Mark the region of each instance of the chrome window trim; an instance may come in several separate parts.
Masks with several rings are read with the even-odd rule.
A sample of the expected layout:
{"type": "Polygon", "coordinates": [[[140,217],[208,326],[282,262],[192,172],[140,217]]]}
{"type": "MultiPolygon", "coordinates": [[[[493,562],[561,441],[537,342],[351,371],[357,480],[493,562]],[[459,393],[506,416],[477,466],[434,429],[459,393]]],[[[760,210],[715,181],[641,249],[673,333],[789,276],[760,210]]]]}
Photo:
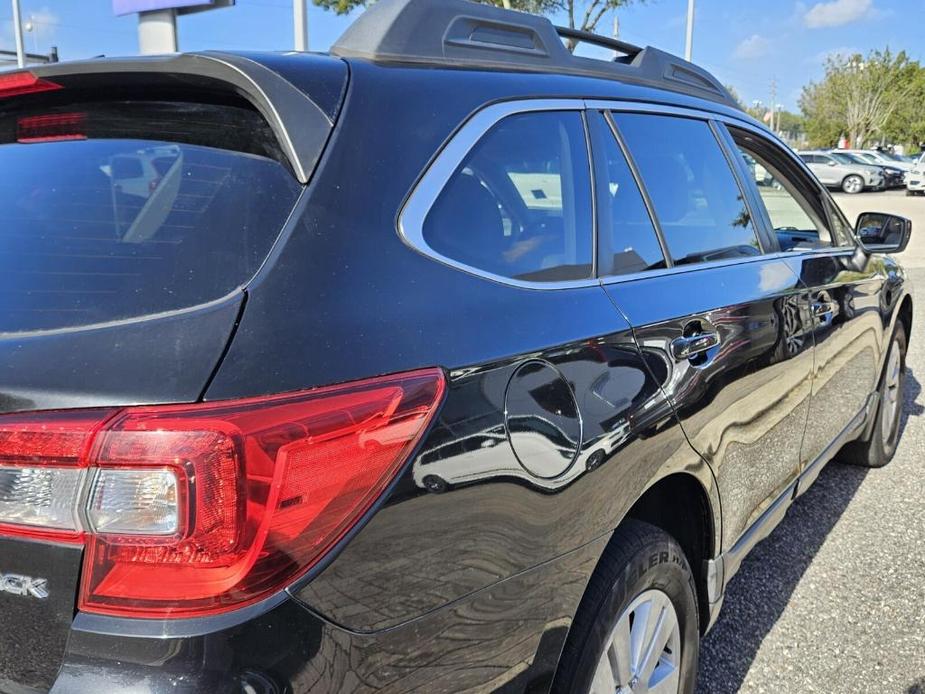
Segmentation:
{"type": "MultiPolygon", "coordinates": [[[[693,118],[706,121],[720,121],[754,133],[773,142],[786,153],[790,150],[776,135],[746,119],[715,111],[646,102],[638,102],[614,99],[545,98],[512,100],[491,104],[475,112],[450,138],[414,186],[398,216],[398,233],[403,242],[414,250],[440,263],[469,274],[504,285],[531,290],[558,290],[616,284],[643,279],[777,259],[793,258],[807,255],[846,254],[855,251],[855,245],[767,253],[757,256],[714,261],[615,276],[591,277],[586,279],[556,282],[540,282],[519,280],[495,274],[444,256],[430,247],[423,238],[423,224],[433,204],[460,164],[486,133],[504,118],[521,113],[552,111],[572,111],[581,112],[589,110],[649,113],[693,118]]],[[[804,162],[794,155],[790,155],[813,179],[817,180],[804,162]]],[[[594,164],[589,152],[589,166],[593,184],[594,164]]],[[[596,247],[598,231],[595,224],[593,242],[596,247]]],[[[823,195],[829,194],[820,186],[823,195]]]]}
{"type": "MultiPolygon", "coordinates": [[[[593,276],[585,279],[555,282],[524,281],[495,274],[444,256],[429,246],[424,238],[423,227],[428,213],[450,179],[474,147],[498,122],[507,117],[523,113],[554,111],[573,111],[581,113],[585,110],[583,99],[531,99],[496,103],[480,110],[470,117],[450,139],[415,185],[398,217],[398,229],[400,238],[413,249],[439,262],[467,273],[502,284],[527,289],[557,290],[598,285],[598,280],[593,276]]],[[[594,174],[589,152],[588,162],[592,183],[594,174]]]]}
{"type": "Polygon", "coordinates": [[[777,252],[760,255],[689,264],[654,270],[649,270],[621,275],[600,277],[600,282],[603,286],[607,286],[647,279],[696,272],[738,265],[742,265],[796,257],[801,254],[790,252],[777,252]]]}

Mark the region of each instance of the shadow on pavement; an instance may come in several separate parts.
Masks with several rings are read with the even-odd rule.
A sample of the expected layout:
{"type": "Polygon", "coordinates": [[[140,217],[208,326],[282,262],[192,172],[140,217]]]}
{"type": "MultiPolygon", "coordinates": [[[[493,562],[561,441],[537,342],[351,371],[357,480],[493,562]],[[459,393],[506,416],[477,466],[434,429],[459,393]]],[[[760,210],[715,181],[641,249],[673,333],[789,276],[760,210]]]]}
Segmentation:
{"type": "MultiPolygon", "coordinates": [[[[730,694],[738,692],[764,639],[782,614],[795,588],[829,533],[838,521],[868,473],[868,469],[833,463],[824,469],[813,486],[792,506],[784,520],[772,534],[755,548],[727,589],[723,610],[714,628],[703,640],[697,691],[701,694],[730,694]]],[[[900,425],[904,431],[910,417],[921,417],[925,408],[916,401],[923,388],[910,369],[907,376],[903,414],[900,425]]],[[[925,694],[925,682],[915,682],[906,694],[925,694]]]]}

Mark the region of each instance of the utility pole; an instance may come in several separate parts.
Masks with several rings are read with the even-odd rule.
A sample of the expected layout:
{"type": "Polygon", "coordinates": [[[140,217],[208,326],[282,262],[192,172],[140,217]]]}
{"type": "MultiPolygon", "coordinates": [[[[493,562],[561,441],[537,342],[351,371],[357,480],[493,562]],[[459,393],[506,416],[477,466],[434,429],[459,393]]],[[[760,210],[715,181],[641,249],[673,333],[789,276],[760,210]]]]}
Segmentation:
{"type": "Polygon", "coordinates": [[[688,0],[687,21],[686,37],[685,54],[685,58],[688,62],[692,62],[693,36],[693,31],[695,11],[695,0],[688,0]]]}
{"type": "Polygon", "coordinates": [[[770,90],[770,104],[771,112],[770,127],[772,131],[776,132],[777,128],[775,124],[776,109],[777,103],[777,83],[776,77],[771,79],[770,90]]]}
{"type": "Polygon", "coordinates": [[[304,52],[309,50],[308,19],[307,13],[306,0],[293,0],[294,43],[295,50],[304,52]]]}
{"type": "Polygon", "coordinates": [[[12,0],[13,19],[17,59],[17,63],[19,68],[25,67],[25,53],[22,22],[21,19],[20,0],[12,0]]]}

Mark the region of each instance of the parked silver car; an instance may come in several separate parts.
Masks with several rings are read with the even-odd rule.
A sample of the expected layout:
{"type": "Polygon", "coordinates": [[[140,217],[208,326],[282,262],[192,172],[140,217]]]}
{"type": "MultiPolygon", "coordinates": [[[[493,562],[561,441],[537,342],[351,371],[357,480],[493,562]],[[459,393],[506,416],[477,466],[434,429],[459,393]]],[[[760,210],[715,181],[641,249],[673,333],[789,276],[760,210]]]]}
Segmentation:
{"type": "Polygon", "coordinates": [[[913,165],[906,159],[885,151],[865,149],[840,149],[835,151],[841,151],[859,156],[863,160],[875,165],[886,166],[891,166],[906,171],[911,170],[913,165]]]}
{"type": "Polygon", "coordinates": [[[866,165],[847,163],[838,160],[829,153],[820,151],[804,151],[798,153],[822,184],[831,188],[839,188],[846,193],[853,194],[860,193],[866,189],[879,190],[884,187],[884,179],[881,167],[873,165],[866,165]]]}

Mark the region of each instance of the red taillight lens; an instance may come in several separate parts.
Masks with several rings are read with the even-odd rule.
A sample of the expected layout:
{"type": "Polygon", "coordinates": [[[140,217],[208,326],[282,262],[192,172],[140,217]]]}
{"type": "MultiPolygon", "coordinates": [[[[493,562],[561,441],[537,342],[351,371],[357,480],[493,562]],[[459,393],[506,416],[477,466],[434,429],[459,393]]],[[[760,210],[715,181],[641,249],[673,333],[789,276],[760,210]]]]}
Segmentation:
{"type": "Polygon", "coordinates": [[[11,72],[13,73],[0,74],[0,99],[61,89],[61,85],[48,80],[42,79],[29,72],[11,72]]]}
{"type": "Polygon", "coordinates": [[[86,140],[87,136],[83,130],[86,117],[85,113],[61,113],[22,117],[17,122],[17,142],[22,143],[36,143],[81,140],[86,140]]]}
{"type": "MultiPolygon", "coordinates": [[[[212,404],[126,408],[109,418],[80,456],[89,463],[90,490],[83,508],[87,544],[79,605],[82,610],[121,616],[164,617],[197,616],[238,608],[274,593],[307,571],[338,542],[382,494],[415,447],[443,397],[443,372],[433,369],[288,395],[212,404]]],[[[2,519],[2,479],[0,475],[0,515],[2,519]]]]}

